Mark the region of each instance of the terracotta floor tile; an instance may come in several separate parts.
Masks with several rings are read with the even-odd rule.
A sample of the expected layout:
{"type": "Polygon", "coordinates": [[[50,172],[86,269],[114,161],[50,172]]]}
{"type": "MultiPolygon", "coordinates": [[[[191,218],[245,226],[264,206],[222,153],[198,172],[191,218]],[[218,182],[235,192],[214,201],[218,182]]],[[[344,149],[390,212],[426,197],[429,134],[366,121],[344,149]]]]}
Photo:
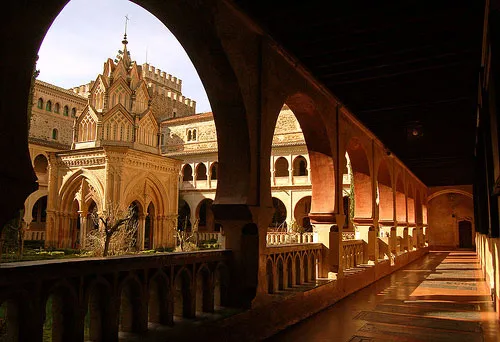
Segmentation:
{"type": "Polygon", "coordinates": [[[431,253],[406,267],[351,295],[325,310],[271,338],[270,341],[434,341],[472,342],[478,341],[500,341],[500,331],[489,290],[482,273],[475,253],[466,251],[431,252],[431,253]]]}

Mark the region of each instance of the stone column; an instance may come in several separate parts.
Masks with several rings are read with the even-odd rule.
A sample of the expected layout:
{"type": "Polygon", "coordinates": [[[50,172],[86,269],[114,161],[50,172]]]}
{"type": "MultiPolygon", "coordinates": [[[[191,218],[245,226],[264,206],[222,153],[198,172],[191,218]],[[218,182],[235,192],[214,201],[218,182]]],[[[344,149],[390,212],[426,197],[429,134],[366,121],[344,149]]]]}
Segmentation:
{"type": "Polygon", "coordinates": [[[399,248],[398,253],[402,253],[404,252],[407,240],[407,237],[405,240],[405,231],[404,233],[405,227],[399,226],[396,227],[396,232],[397,238],[401,238],[401,243],[399,248]]]}
{"type": "Polygon", "coordinates": [[[233,307],[247,308],[259,304],[261,296],[267,295],[266,278],[266,253],[267,249],[266,242],[266,235],[268,226],[271,221],[273,212],[272,208],[243,205],[219,204],[213,204],[212,209],[217,223],[221,224],[221,229],[225,237],[225,247],[233,252],[230,265],[231,275],[229,293],[229,305],[233,307]]]}
{"type": "Polygon", "coordinates": [[[412,248],[411,247],[412,244],[411,239],[410,229],[408,227],[404,227],[404,234],[403,239],[405,243],[405,248],[408,252],[411,251],[412,248]]]}
{"type": "Polygon", "coordinates": [[[395,256],[396,256],[398,252],[397,249],[397,228],[395,227],[390,227],[389,246],[390,252],[395,256]]]}
{"type": "Polygon", "coordinates": [[[46,222],[45,241],[45,248],[54,247],[55,247],[56,228],[55,223],[55,212],[51,210],[47,210],[46,222]]]}
{"type": "Polygon", "coordinates": [[[80,248],[84,248],[86,247],[86,243],[87,227],[87,216],[86,212],[80,211],[76,212],[78,213],[80,222],[80,248]]]}
{"type": "Polygon", "coordinates": [[[145,216],[140,214],[138,224],[137,230],[138,228],[138,232],[137,236],[138,236],[137,240],[136,245],[139,250],[143,250],[144,248],[144,244],[145,224],[145,216]]]}

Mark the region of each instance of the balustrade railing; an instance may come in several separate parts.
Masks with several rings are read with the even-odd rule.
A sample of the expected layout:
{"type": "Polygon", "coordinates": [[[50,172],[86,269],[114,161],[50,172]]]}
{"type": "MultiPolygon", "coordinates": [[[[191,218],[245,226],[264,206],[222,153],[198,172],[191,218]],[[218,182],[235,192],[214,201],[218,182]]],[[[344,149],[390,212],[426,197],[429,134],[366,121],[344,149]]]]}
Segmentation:
{"type": "Polygon", "coordinates": [[[346,269],[353,268],[363,263],[364,261],[364,240],[344,240],[343,243],[343,258],[342,260],[343,264],[343,268],[346,269]]]}
{"type": "Polygon", "coordinates": [[[119,332],[143,334],[148,330],[148,322],[163,325],[174,325],[174,316],[192,319],[199,315],[204,315],[228,304],[230,285],[228,261],[232,252],[221,250],[215,251],[127,256],[108,258],[85,258],[13,263],[0,265],[0,311],[7,312],[2,323],[9,334],[7,341],[42,341],[46,332],[56,341],[82,341],[85,331],[103,341],[118,341],[119,332]],[[87,321],[97,323],[88,325],[87,321]]]}
{"type": "Polygon", "coordinates": [[[266,249],[266,280],[268,293],[273,293],[306,283],[315,281],[321,267],[322,253],[324,246],[320,243],[308,243],[310,244],[272,245],[266,249]]]}
{"type": "Polygon", "coordinates": [[[25,232],[24,239],[27,240],[31,240],[40,241],[45,240],[45,231],[38,231],[26,230],[25,232]]]}
{"type": "Polygon", "coordinates": [[[311,232],[300,233],[284,232],[268,232],[266,240],[268,246],[288,244],[296,244],[313,243],[313,233],[311,232]]]}

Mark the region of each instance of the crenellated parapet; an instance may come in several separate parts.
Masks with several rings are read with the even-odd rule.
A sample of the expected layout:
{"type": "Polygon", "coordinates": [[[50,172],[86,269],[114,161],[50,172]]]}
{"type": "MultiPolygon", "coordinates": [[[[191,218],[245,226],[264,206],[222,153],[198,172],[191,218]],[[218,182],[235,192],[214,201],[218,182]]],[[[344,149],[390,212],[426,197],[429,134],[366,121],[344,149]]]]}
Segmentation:
{"type": "Polygon", "coordinates": [[[90,81],[89,83],[74,87],[69,89],[70,90],[76,94],[83,97],[88,98],[90,94],[90,92],[95,81],[90,81]]]}
{"type": "Polygon", "coordinates": [[[148,82],[153,81],[169,88],[180,93],[182,90],[182,80],[176,77],[166,73],[166,72],[156,68],[148,63],[144,63],[142,66],[142,77],[145,79],[150,79],[146,81],[148,82]]]}

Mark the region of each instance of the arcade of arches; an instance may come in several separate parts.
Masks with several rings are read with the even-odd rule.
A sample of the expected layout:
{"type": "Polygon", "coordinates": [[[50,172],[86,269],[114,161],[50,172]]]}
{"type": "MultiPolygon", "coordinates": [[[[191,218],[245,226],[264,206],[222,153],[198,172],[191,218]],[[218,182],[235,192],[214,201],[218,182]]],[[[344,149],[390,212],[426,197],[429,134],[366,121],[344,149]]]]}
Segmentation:
{"type": "MultiPolygon", "coordinates": [[[[1,300],[20,298],[28,289],[37,288],[36,295],[47,296],[46,288],[60,289],[58,283],[68,284],[54,304],[67,303],[63,313],[75,311],[87,294],[88,275],[94,272],[107,281],[101,293],[89,301],[95,309],[108,290],[123,293],[122,307],[134,307],[134,316],[122,316],[121,327],[109,325],[111,331],[141,331],[147,328],[147,299],[165,295],[149,274],[149,270],[168,271],[168,276],[155,278],[170,291],[164,307],[149,306],[151,319],[167,322],[174,313],[188,317],[196,316],[196,311],[213,309],[213,292],[216,261],[230,259],[226,302],[228,306],[266,310],[273,300],[273,293],[321,279],[324,285],[311,290],[307,310],[299,312],[300,294],[284,300],[283,310],[296,308],[271,318],[284,320],[275,324],[278,329],[320,310],[346,295],[394,271],[426,253],[433,240],[440,246],[457,247],[470,242],[464,235],[475,232],[475,221],[469,211],[471,203],[453,188],[430,199],[432,191],[421,181],[367,129],[298,62],[228,1],[200,2],[137,0],[138,4],[154,13],[179,39],[199,73],[212,104],[213,121],[218,131],[205,146],[209,158],[202,161],[186,148],[184,164],[171,158],[182,154],[177,147],[159,146],[160,137],[175,124],[193,124],[186,118],[172,118],[159,123],[150,112],[132,122],[119,102],[108,113],[115,118],[106,131],[106,116],[88,106],[78,118],[74,146],[95,148],[91,156],[80,157],[78,151],[49,153],[49,182],[60,185],[47,190],[47,217],[33,209],[30,222],[46,222],[47,246],[73,246],[88,227],[86,216],[91,205],[105,211],[107,200],[118,199],[125,206],[137,201],[143,229],[139,239],[142,246],[155,246],[172,243],[159,232],[166,231],[164,217],[177,213],[177,185],[181,176],[182,210],[188,219],[197,218],[205,229],[217,223],[222,227],[227,251],[203,252],[188,255],[135,258],[129,263],[96,261],[95,269],[78,277],[64,266],[64,272],[53,277],[41,275],[38,286],[2,272],[1,300]],[[314,229],[314,243],[268,247],[265,238],[274,215],[278,224],[292,218],[314,229]],[[280,137],[275,131],[282,110],[293,112],[305,143],[300,146],[280,137]],[[353,244],[343,240],[343,228],[354,227],[364,250],[347,254],[353,244]],[[430,220],[443,214],[432,209],[447,202],[452,224],[441,227],[430,220]],[[291,185],[303,192],[291,209],[280,196],[288,196],[291,185]],[[346,275],[346,270],[360,264],[369,266],[354,277],[346,275]],[[445,241],[439,229],[456,230],[457,239],[445,241]],[[128,132],[133,123],[143,126],[134,142],[128,132]],[[198,186],[211,190],[210,196],[199,195],[198,186]],[[98,139],[118,142],[108,146],[98,144],[98,139]],[[273,154],[273,145],[287,152],[283,155],[273,154]],[[197,257],[212,264],[203,269],[197,257]],[[126,285],[120,281],[137,277],[126,285]],[[193,293],[202,288],[198,300],[193,293]],[[88,125],[85,118],[97,123],[88,125]]],[[[2,199],[0,225],[4,224],[36,189],[36,177],[43,177],[45,162],[27,154],[27,123],[20,116],[7,113],[25,113],[32,71],[42,36],[61,9],[61,2],[49,0],[39,7],[34,1],[9,3],[17,17],[16,23],[1,23],[15,38],[4,42],[7,51],[1,85],[4,96],[11,99],[1,109],[8,131],[1,130],[0,143],[7,167],[0,179],[1,188],[12,196],[2,199]]],[[[196,127],[196,142],[191,131],[190,146],[195,146],[204,136],[201,124],[196,127]]],[[[43,206],[43,192],[28,200],[37,208],[43,206]]],[[[75,321],[65,331],[79,330],[81,324],[75,321]]],[[[37,304],[34,309],[33,317],[43,317],[37,304]]],[[[498,289],[497,280],[490,277],[492,289],[498,289]]],[[[170,131],[165,140],[180,138],[170,131]]],[[[35,302],[36,297],[22,299],[35,302]]],[[[28,324],[41,324],[38,319],[28,324]]]]}

